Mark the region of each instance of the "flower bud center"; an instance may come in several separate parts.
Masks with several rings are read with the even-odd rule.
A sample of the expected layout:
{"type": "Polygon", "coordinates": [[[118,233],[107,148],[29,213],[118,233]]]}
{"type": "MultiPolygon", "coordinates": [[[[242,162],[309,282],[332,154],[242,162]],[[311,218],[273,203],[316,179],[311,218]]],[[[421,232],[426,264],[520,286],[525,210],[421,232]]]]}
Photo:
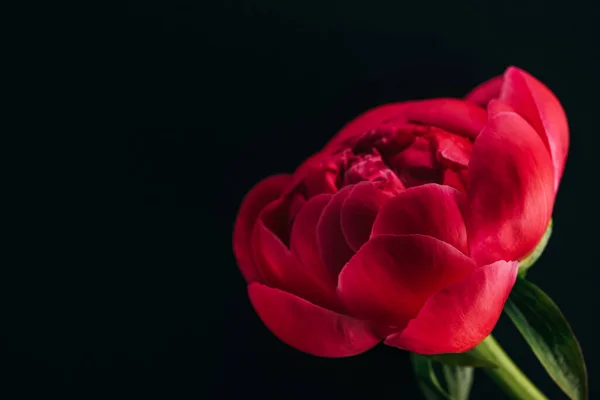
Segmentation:
{"type": "Polygon", "coordinates": [[[336,194],[342,187],[366,181],[371,182],[385,194],[392,196],[407,188],[430,183],[445,184],[465,193],[467,186],[467,171],[473,144],[471,139],[449,132],[437,127],[407,122],[402,122],[395,125],[391,122],[386,122],[375,129],[371,129],[361,135],[342,139],[333,147],[316,154],[299,167],[296,173],[299,179],[290,191],[299,194],[305,201],[321,193],[336,194]]]}
{"type": "Polygon", "coordinates": [[[370,130],[360,136],[347,141],[337,154],[339,170],[336,185],[340,187],[364,181],[370,181],[378,185],[380,189],[392,195],[406,188],[431,183],[447,184],[464,192],[466,183],[466,169],[470,155],[472,143],[469,139],[447,132],[439,128],[410,123],[397,125],[387,123],[374,130],[370,130]]]}

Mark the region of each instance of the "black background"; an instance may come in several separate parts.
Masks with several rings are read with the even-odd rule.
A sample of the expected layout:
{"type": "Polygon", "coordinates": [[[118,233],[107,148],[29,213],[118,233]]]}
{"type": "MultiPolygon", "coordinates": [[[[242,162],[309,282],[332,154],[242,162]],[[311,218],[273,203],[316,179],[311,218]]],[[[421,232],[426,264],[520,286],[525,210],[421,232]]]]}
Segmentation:
{"type": "MultiPolygon", "coordinates": [[[[126,136],[127,166],[119,172],[123,185],[108,186],[110,206],[100,200],[78,211],[79,224],[67,242],[50,229],[44,230],[46,245],[39,248],[48,261],[48,269],[32,278],[27,290],[12,297],[11,317],[5,320],[5,354],[0,357],[3,379],[16,388],[9,398],[27,398],[40,393],[89,398],[265,398],[419,399],[406,352],[381,346],[354,358],[331,360],[304,355],[277,341],[253,312],[231,250],[231,229],[242,196],[259,180],[277,172],[291,172],[302,160],[322,146],[342,125],[362,111],[382,103],[419,98],[463,95],[472,87],[514,64],[534,74],[554,91],[565,107],[571,127],[571,149],[554,214],[555,231],[546,252],[529,276],[559,304],[582,344],[588,367],[592,400],[600,392],[594,381],[600,369],[595,322],[600,304],[597,293],[598,259],[595,250],[597,163],[597,95],[600,91],[596,14],[574,2],[556,4],[543,1],[464,2],[393,2],[385,7],[368,2],[265,1],[180,2],[136,1],[128,2],[126,46],[129,76],[109,101],[127,99],[127,112],[134,122],[126,136]],[[77,267],[64,269],[59,266],[67,258],[77,267]]],[[[495,333],[508,352],[551,399],[563,398],[511,325],[503,317],[495,333]]],[[[477,372],[472,399],[504,399],[484,374],[477,372]]]]}

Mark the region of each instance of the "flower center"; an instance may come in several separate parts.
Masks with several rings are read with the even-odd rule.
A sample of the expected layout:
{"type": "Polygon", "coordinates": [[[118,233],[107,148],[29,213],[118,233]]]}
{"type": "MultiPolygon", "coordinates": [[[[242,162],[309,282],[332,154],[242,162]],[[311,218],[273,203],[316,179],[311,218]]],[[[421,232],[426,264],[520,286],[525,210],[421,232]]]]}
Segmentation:
{"type": "Polygon", "coordinates": [[[460,190],[464,190],[466,171],[471,150],[472,143],[466,138],[449,133],[438,128],[414,124],[406,124],[399,126],[384,125],[345,142],[336,155],[338,170],[336,184],[338,188],[363,181],[370,181],[378,185],[380,189],[392,195],[406,188],[431,183],[447,184],[460,190]]]}

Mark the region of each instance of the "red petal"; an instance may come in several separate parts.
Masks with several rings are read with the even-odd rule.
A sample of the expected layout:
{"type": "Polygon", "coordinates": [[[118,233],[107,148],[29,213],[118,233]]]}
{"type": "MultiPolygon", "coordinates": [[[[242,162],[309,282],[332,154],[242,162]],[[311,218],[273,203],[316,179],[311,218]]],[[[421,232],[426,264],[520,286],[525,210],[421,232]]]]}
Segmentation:
{"type": "Polygon", "coordinates": [[[391,161],[397,169],[414,168],[422,168],[435,169],[437,165],[431,142],[427,139],[423,137],[416,137],[410,147],[395,156],[391,161]]]}
{"type": "MultiPolygon", "coordinates": [[[[443,185],[446,185],[456,189],[462,193],[466,192],[465,179],[462,177],[466,174],[462,171],[456,171],[449,168],[444,170],[443,185]]],[[[466,172],[466,168],[464,171],[466,172]]]]}
{"type": "Polygon", "coordinates": [[[464,167],[468,166],[472,150],[472,142],[467,138],[452,134],[442,130],[436,129],[431,132],[430,135],[436,149],[439,161],[446,167],[464,167]]]}
{"type": "Polygon", "coordinates": [[[504,84],[499,98],[506,102],[529,123],[535,128],[550,152],[555,171],[554,184],[557,191],[562,176],[569,146],[569,131],[566,116],[563,109],[558,100],[549,88],[528,73],[515,67],[509,67],[504,75],[504,84]]]}
{"type": "Polygon", "coordinates": [[[423,137],[417,137],[410,147],[390,159],[389,163],[398,171],[398,175],[406,187],[411,187],[439,181],[441,176],[441,170],[439,164],[436,159],[432,143],[427,139],[423,137]]]}
{"type": "Polygon", "coordinates": [[[346,186],[336,194],[324,209],[317,225],[317,246],[322,259],[325,265],[333,276],[337,276],[340,270],[353,255],[354,251],[350,248],[342,232],[341,223],[341,209],[344,201],[348,196],[354,186],[346,186]]]}
{"type": "Polygon", "coordinates": [[[233,249],[237,262],[242,273],[247,282],[251,282],[258,279],[258,271],[252,254],[251,239],[252,231],[255,223],[260,213],[265,206],[279,197],[284,191],[292,178],[288,175],[277,175],[264,179],[252,188],[242,201],[234,227],[233,236],[233,249]]]}
{"type": "Polygon", "coordinates": [[[313,168],[307,171],[302,179],[306,189],[306,194],[308,198],[324,193],[329,194],[335,194],[338,190],[336,183],[336,181],[338,174],[338,167],[334,164],[330,158],[328,158],[313,168]]]}
{"type": "Polygon", "coordinates": [[[283,197],[281,197],[267,205],[260,213],[257,223],[260,222],[282,242],[287,246],[289,242],[291,230],[292,212],[292,208],[294,201],[294,196],[290,195],[283,197]]]}
{"type": "Polygon", "coordinates": [[[465,206],[465,195],[452,187],[436,184],[428,184],[407,189],[388,201],[379,212],[372,229],[372,235],[393,234],[397,235],[410,234],[420,234],[434,237],[455,247],[464,253],[468,255],[468,244],[466,227],[461,209],[465,206]]]}
{"type": "Polygon", "coordinates": [[[487,114],[484,109],[470,102],[457,99],[441,98],[407,103],[406,109],[402,111],[407,120],[411,122],[418,122],[422,124],[433,125],[450,132],[460,134],[471,138],[475,138],[483,128],[487,120],[487,114]]]}
{"type": "Polygon", "coordinates": [[[479,106],[463,100],[447,98],[425,100],[388,104],[375,108],[364,113],[346,125],[328,144],[325,148],[326,151],[340,147],[345,141],[365,133],[369,130],[377,128],[381,124],[394,120],[395,125],[404,122],[415,122],[427,125],[433,125],[449,131],[473,138],[477,136],[483,127],[487,118],[485,110],[479,106]]]}
{"type": "Polygon", "coordinates": [[[279,205],[283,200],[276,200],[264,209],[255,225],[253,235],[253,242],[254,258],[263,278],[262,282],[266,284],[286,291],[328,308],[339,309],[339,300],[335,292],[325,286],[323,281],[316,279],[311,270],[302,264],[287,247],[264,220],[274,219],[277,213],[279,205]]]}
{"type": "Polygon", "coordinates": [[[469,181],[467,190],[470,207],[470,211],[467,222],[472,257],[480,264],[486,264],[499,260],[518,260],[533,250],[541,238],[549,222],[554,202],[554,173],[551,159],[542,141],[533,128],[518,114],[511,112],[496,113],[496,108],[502,106],[494,99],[488,106],[491,117],[484,130],[475,142],[471,161],[468,170],[469,181]]]}
{"type": "Polygon", "coordinates": [[[501,89],[503,82],[503,76],[497,76],[477,86],[470,92],[466,95],[466,100],[471,102],[482,106],[486,106],[490,100],[498,98],[500,94],[501,89]]]}
{"type": "Polygon", "coordinates": [[[410,319],[415,317],[425,302],[431,295],[473,271],[476,266],[473,261],[451,246],[434,238],[421,235],[381,235],[373,238],[363,246],[341,271],[338,281],[338,292],[344,303],[353,314],[366,319],[371,319],[380,323],[399,327],[405,325],[410,319]]]}
{"type": "Polygon", "coordinates": [[[468,276],[433,295],[425,304],[416,318],[409,322],[408,326],[401,332],[391,335],[385,340],[385,344],[421,354],[436,354],[465,352],[473,348],[491,333],[497,322],[510,292],[516,280],[518,265],[516,261],[511,262],[499,261],[498,262],[478,268],[468,276]]]}
{"type": "Polygon", "coordinates": [[[291,252],[302,262],[304,271],[314,279],[316,283],[325,291],[330,292],[332,297],[336,297],[336,292],[337,276],[330,274],[322,260],[317,247],[316,231],[318,222],[323,210],[330,201],[333,196],[328,194],[322,194],[314,197],[306,203],[295,219],[291,235],[291,252]]]}
{"type": "Polygon", "coordinates": [[[323,152],[319,152],[306,159],[294,172],[289,186],[286,195],[295,192],[301,192],[307,200],[319,194],[327,193],[332,194],[338,192],[336,181],[339,169],[332,158],[331,154],[323,152]]]}
{"type": "Polygon", "coordinates": [[[274,335],[287,344],[299,350],[313,355],[325,357],[344,357],[359,354],[368,350],[376,345],[381,340],[375,336],[367,323],[323,308],[286,292],[268,287],[257,283],[253,283],[248,286],[249,296],[254,308],[261,319],[274,335]]]}
{"type": "Polygon", "coordinates": [[[367,242],[371,234],[372,227],[381,206],[390,198],[378,190],[372,182],[362,182],[356,184],[342,205],[341,214],[341,224],[342,230],[347,242],[353,251],[357,251],[363,244],[367,242]]]}
{"type": "Polygon", "coordinates": [[[346,124],[328,144],[324,149],[329,149],[337,147],[345,141],[349,139],[365,133],[369,130],[377,128],[379,124],[399,113],[404,108],[406,103],[392,103],[379,106],[365,112],[346,124]]]}

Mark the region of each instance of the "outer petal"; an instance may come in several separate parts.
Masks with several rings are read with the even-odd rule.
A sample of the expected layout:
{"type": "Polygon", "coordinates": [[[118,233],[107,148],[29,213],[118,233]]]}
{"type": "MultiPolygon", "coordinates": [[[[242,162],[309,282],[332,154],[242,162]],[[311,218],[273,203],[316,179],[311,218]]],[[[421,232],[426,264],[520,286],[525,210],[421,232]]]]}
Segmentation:
{"type": "Polygon", "coordinates": [[[399,347],[420,354],[432,354],[455,353],[467,351],[473,348],[491,333],[499,318],[505,303],[517,277],[518,263],[514,262],[497,261],[498,262],[478,268],[472,274],[442,290],[431,297],[423,307],[416,318],[401,332],[390,335],[385,341],[387,345],[399,347]]]}
{"type": "Polygon", "coordinates": [[[338,293],[352,314],[367,319],[371,319],[380,324],[402,327],[411,319],[415,317],[427,299],[436,292],[472,272],[476,268],[473,261],[451,246],[434,238],[420,235],[382,235],[372,239],[364,245],[348,263],[339,275],[338,284],[338,293]]]}
{"type": "Polygon", "coordinates": [[[562,176],[569,146],[569,134],[566,116],[562,107],[552,91],[528,73],[515,67],[509,67],[504,75],[504,84],[499,98],[508,103],[518,113],[535,128],[550,152],[555,169],[554,186],[557,191],[562,176]]]}
{"type": "Polygon", "coordinates": [[[286,292],[268,287],[258,283],[253,283],[248,286],[249,296],[253,306],[263,322],[280,340],[297,349],[313,355],[325,357],[344,357],[359,354],[375,346],[381,340],[373,334],[368,323],[323,308],[286,292]]]}
{"type": "Polygon", "coordinates": [[[284,191],[292,178],[288,175],[276,175],[264,179],[251,189],[249,193],[244,197],[235,222],[233,234],[233,249],[237,262],[242,273],[247,282],[251,282],[258,279],[258,271],[252,253],[251,241],[252,231],[257,218],[264,207],[279,197],[284,191]]]}
{"type": "Polygon", "coordinates": [[[433,99],[387,104],[368,111],[347,124],[326,146],[325,151],[338,147],[347,140],[367,132],[369,130],[377,128],[379,125],[393,121],[397,124],[404,122],[416,122],[421,124],[438,126],[443,129],[473,138],[477,136],[483,127],[487,118],[486,110],[471,102],[449,98],[433,99]]]}
{"type": "Polygon", "coordinates": [[[433,125],[448,131],[466,136],[471,138],[475,138],[483,128],[487,119],[487,114],[484,109],[470,102],[457,99],[445,98],[438,99],[422,100],[408,103],[406,109],[402,111],[406,119],[411,122],[417,122],[429,125],[433,125]]]}
{"type": "Polygon", "coordinates": [[[325,149],[335,148],[345,141],[352,138],[367,132],[367,131],[375,128],[384,121],[393,117],[399,113],[404,108],[406,103],[399,102],[379,106],[365,112],[346,124],[327,145],[325,149]]]}
{"type": "Polygon", "coordinates": [[[362,182],[355,185],[353,189],[343,203],[341,211],[341,221],[342,231],[347,242],[353,251],[357,251],[363,244],[367,242],[371,234],[372,227],[380,208],[390,198],[379,190],[372,182],[362,182]]]}
{"type": "Polygon", "coordinates": [[[543,143],[535,131],[522,117],[512,112],[495,113],[496,101],[491,101],[489,107],[491,117],[485,129],[475,142],[471,161],[468,170],[469,181],[467,190],[470,212],[467,218],[467,223],[472,257],[481,265],[500,260],[519,260],[533,249],[541,238],[550,220],[554,201],[554,175],[552,163],[543,143]]]}
{"type": "Polygon", "coordinates": [[[462,211],[466,198],[464,194],[455,189],[448,186],[435,184],[428,184],[407,189],[386,203],[379,212],[372,229],[372,235],[393,234],[397,235],[410,234],[419,234],[431,236],[450,244],[466,254],[469,254],[467,232],[462,211]]]}
{"type": "Polygon", "coordinates": [[[316,236],[319,253],[325,265],[333,276],[337,276],[341,269],[352,256],[354,252],[349,246],[342,232],[341,223],[341,209],[344,202],[352,190],[353,186],[346,186],[336,194],[324,209],[317,225],[317,231],[316,236]]]}
{"type": "Polygon", "coordinates": [[[316,230],[317,224],[324,209],[330,201],[333,196],[328,194],[322,194],[314,197],[306,203],[295,219],[292,229],[291,238],[291,251],[302,264],[303,271],[312,278],[319,287],[333,298],[337,298],[336,290],[337,282],[337,276],[330,274],[322,260],[317,247],[316,230]]]}
{"type": "Polygon", "coordinates": [[[323,281],[316,279],[311,269],[306,267],[294,256],[269,224],[270,220],[279,219],[284,220],[283,216],[279,212],[279,203],[285,200],[280,199],[272,203],[264,209],[255,225],[253,235],[253,242],[254,258],[261,273],[263,283],[286,291],[328,308],[337,309],[339,302],[334,291],[326,289],[323,281]]]}
{"type": "Polygon", "coordinates": [[[471,102],[482,106],[486,106],[490,100],[499,98],[500,93],[503,82],[503,76],[497,76],[477,86],[470,92],[466,95],[466,100],[471,102]]]}

